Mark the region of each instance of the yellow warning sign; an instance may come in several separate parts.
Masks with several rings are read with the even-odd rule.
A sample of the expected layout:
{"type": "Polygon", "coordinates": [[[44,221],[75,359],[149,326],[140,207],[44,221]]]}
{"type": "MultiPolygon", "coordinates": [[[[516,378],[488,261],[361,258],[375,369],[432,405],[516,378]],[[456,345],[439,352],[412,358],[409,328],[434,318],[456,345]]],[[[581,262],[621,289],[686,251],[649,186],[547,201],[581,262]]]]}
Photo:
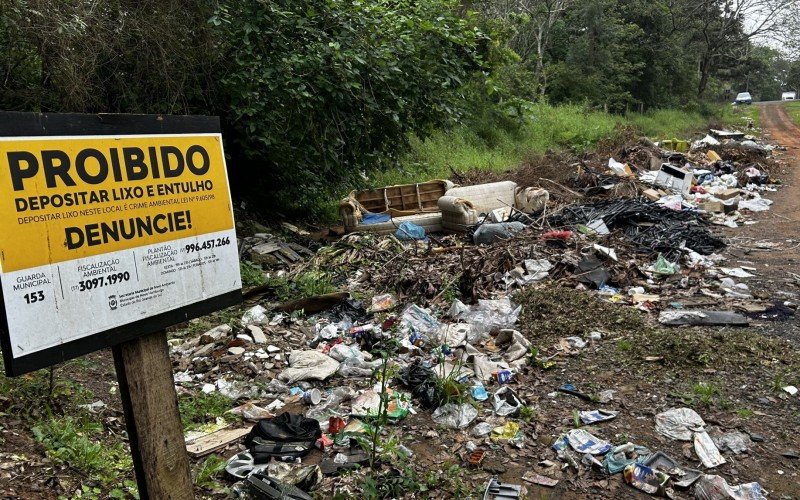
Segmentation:
{"type": "Polygon", "coordinates": [[[0,263],[5,273],[200,235],[233,229],[233,217],[220,134],[215,134],[103,137],[74,137],[0,138],[0,214],[0,263]]]}

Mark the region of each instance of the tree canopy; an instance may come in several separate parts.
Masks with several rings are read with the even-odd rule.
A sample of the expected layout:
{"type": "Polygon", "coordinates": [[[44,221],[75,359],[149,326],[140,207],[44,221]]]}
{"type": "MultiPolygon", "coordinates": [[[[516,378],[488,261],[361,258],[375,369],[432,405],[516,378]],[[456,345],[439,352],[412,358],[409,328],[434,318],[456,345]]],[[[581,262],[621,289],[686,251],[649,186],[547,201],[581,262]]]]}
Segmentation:
{"type": "Polygon", "coordinates": [[[343,182],[354,183],[369,169],[393,167],[410,138],[460,123],[475,124],[492,119],[523,120],[527,102],[574,103],[619,113],[662,107],[701,107],[705,101],[730,101],[735,93],[749,90],[756,99],[779,99],[781,92],[800,87],[800,63],[797,59],[798,0],[478,0],[469,3],[451,0],[90,0],[6,0],[0,4],[0,108],[5,110],[214,114],[222,117],[233,180],[285,205],[303,206],[305,197],[313,197],[343,182]]]}

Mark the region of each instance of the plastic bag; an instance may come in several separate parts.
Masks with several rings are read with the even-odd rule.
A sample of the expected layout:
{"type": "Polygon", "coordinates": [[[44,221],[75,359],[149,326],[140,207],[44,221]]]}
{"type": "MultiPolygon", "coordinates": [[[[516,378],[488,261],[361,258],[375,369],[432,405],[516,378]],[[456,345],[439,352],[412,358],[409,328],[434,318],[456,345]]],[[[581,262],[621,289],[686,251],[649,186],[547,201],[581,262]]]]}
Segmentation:
{"type": "Polygon", "coordinates": [[[500,331],[495,340],[496,345],[501,346],[508,344],[502,357],[509,362],[516,361],[523,358],[530,353],[531,343],[518,331],[509,329],[505,329],[500,331]]]}
{"type": "Polygon", "coordinates": [[[704,475],[699,478],[695,484],[695,498],[698,500],[766,500],[765,492],[759,483],[754,482],[733,486],[729,485],[725,479],[716,475],[704,475]]]}
{"type": "Polygon", "coordinates": [[[506,386],[496,391],[492,402],[495,413],[500,416],[508,416],[518,413],[524,404],[514,391],[510,387],[506,386]]]}
{"type": "Polygon", "coordinates": [[[337,372],[341,377],[348,378],[354,377],[357,378],[367,378],[372,376],[377,365],[380,365],[381,361],[367,362],[363,360],[346,359],[341,363],[337,372]]]}
{"type": "Polygon", "coordinates": [[[370,312],[380,312],[392,309],[397,305],[397,301],[393,295],[388,293],[372,297],[371,305],[369,311],[370,312]]]}
{"type": "Polygon", "coordinates": [[[321,421],[327,421],[330,416],[335,415],[343,415],[350,412],[340,408],[344,402],[348,401],[354,397],[355,393],[353,389],[349,387],[339,387],[334,389],[323,404],[311,407],[306,413],[306,417],[315,419],[321,421]]]}
{"type": "Polygon", "coordinates": [[[678,272],[678,267],[677,263],[673,263],[668,261],[662,254],[659,254],[657,260],[649,269],[652,272],[662,275],[672,275],[678,272]]]}
{"type": "Polygon", "coordinates": [[[478,305],[471,307],[469,311],[460,315],[461,318],[472,326],[471,332],[467,338],[468,342],[473,343],[480,339],[484,334],[487,334],[494,330],[512,329],[516,322],[521,311],[521,306],[514,308],[509,298],[502,298],[504,299],[486,300],[482,299],[478,301],[478,305]]]}
{"type": "Polygon", "coordinates": [[[732,431],[730,432],[711,435],[712,442],[721,450],[729,450],[735,454],[739,454],[748,451],[748,446],[751,441],[750,437],[745,433],[738,431],[732,431]]]}
{"type": "Polygon", "coordinates": [[[471,431],[471,435],[478,438],[487,436],[491,433],[493,428],[492,424],[485,422],[481,422],[474,426],[471,431]]]}
{"type": "Polygon", "coordinates": [[[411,222],[406,221],[406,222],[401,223],[395,233],[395,237],[401,241],[418,240],[426,240],[425,230],[424,228],[411,222]]]}
{"type": "Polygon", "coordinates": [[[688,408],[675,408],[659,414],[655,416],[656,424],[656,431],[661,434],[671,439],[683,441],[692,441],[694,430],[700,430],[705,427],[705,422],[695,411],[688,408]]]}
{"type": "Polygon", "coordinates": [[[309,350],[305,351],[290,351],[289,360],[290,367],[283,370],[279,375],[280,379],[288,384],[292,384],[299,381],[308,380],[324,380],[335,373],[339,367],[339,362],[328,356],[318,351],[309,350]]]}
{"type": "Polygon", "coordinates": [[[432,334],[438,331],[441,325],[437,320],[426,311],[415,304],[412,304],[405,309],[401,317],[401,321],[407,326],[420,333],[425,335],[432,334]]]}
{"type": "Polygon", "coordinates": [[[502,426],[494,427],[491,432],[491,440],[495,442],[504,441],[511,441],[516,439],[517,435],[520,431],[520,426],[516,422],[509,421],[502,426]]]}
{"type": "Polygon", "coordinates": [[[454,299],[454,300],[448,312],[448,316],[452,318],[457,319],[463,314],[469,312],[470,308],[458,299],[454,299]]]}
{"type": "Polygon", "coordinates": [[[591,434],[583,429],[573,429],[566,434],[566,439],[570,446],[576,451],[580,453],[588,453],[594,455],[602,455],[608,452],[611,448],[611,444],[591,434]]]}
{"type": "Polygon", "coordinates": [[[467,324],[459,323],[446,324],[436,332],[433,337],[437,343],[445,345],[452,348],[457,347],[463,344],[471,332],[471,326],[467,324]]]}
{"type": "Polygon", "coordinates": [[[241,320],[242,326],[246,327],[249,325],[255,325],[262,324],[266,319],[266,309],[259,305],[257,305],[246,311],[241,320]]]}
{"type": "Polygon", "coordinates": [[[471,393],[473,398],[478,401],[484,401],[488,399],[489,395],[482,383],[479,382],[471,388],[471,393]]]}
{"type": "Polygon", "coordinates": [[[485,223],[479,226],[473,235],[473,242],[476,244],[490,244],[496,242],[494,241],[509,239],[517,232],[522,231],[526,226],[520,222],[512,222],[490,223],[485,223]]]}
{"type": "Polygon", "coordinates": [[[432,418],[435,423],[454,429],[464,428],[470,424],[478,415],[478,410],[471,405],[466,403],[460,405],[449,403],[438,408],[432,413],[432,418]]]}
{"type": "Polygon", "coordinates": [[[342,362],[349,360],[364,361],[365,359],[363,353],[358,346],[351,346],[339,343],[333,346],[328,353],[329,356],[337,361],[342,362]]]}
{"type": "Polygon", "coordinates": [[[424,408],[432,408],[438,404],[439,396],[436,381],[436,376],[434,371],[430,368],[417,363],[414,363],[402,369],[397,377],[397,381],[411,390],[412,396],[418,399],[424,408]]]}
{"type": "MultiPolygon", "coordinates": [[[[366,391],[355,399],[352,406],[351,414],[359,417],[378,416],[381,404],[380,395],[375,390],[371,389],[366,391]]],[[[407,396],[398,391],[393,391],[387,387],[387,397],[386,414],[389,419],[396,420],[400,420],[406,417],[409,411],[408,406],[407,396]]]]}

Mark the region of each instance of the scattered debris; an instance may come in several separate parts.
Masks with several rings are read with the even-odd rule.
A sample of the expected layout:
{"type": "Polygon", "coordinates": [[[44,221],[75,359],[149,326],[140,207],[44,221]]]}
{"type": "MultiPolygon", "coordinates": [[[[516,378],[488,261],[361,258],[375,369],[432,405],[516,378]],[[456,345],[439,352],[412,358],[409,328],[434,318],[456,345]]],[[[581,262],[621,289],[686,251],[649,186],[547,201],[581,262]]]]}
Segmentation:
{"type": "MultiPolygon", "coordinates": [[[[437,203],[453,186],[447,180],[354,193],[342,206],[347,235],[310,254],[270,236],[244,238],[242,255],[280,281],[307,275],[324,277],[325,287],[310,286],[296,297],[282,295],[280,305],[264,288],[238,321],[170,341],[178,389],[231,397],[231,413],[257,423],[228,463],[229,476],[279,490],[293,485],[303,492],[332,485],[330,476],[368,464],[369,457],[362,447],[377,430],[380,449],[375,479],[392,477],[395,459],[413,456],[428,463],[449,452],[479,474],[504,474],[509,463],[539,464],[526,470],[519,481],[544,487],[583,481],[585,490],[624,488],[623,482],[651,495],[672,496],[672,488],[694,488],[698,498],[739,498],[759,483],[730,487],[718,476],[704,476],[651,446],[658,443],[623,428],[643,414],[630,411],[642,396],[632,374],[643,367],[661,372],[678,386],[671,369],[682,363],[701,363],[708,374],[725,372],[714,357],[695,352],[696,327],[743,326],[763,320],[782,321],[794,314],[796,295],[766,297],[755,284],[770,273],[746,259],[750,252],[779,250],[794,243],[736,239],[722,229],[752,222],[750,213],[770,208],[771,177],[767,151],[725,133],[698,141],[637,142],[612,159],[591,157],[558,166],[567,173],[537,182],[551,190],[519,189],[503,180],[489,190],[512,189],[481,207],[477,195],[437,203]],[[258,427],[288,418],[298,424],[311,420],[309,436],[256,437],[258,427]],[[383,446],[385,423],[429,446],[383,446]],[[669,330],[669,340],[650,343],[640,339],[669,330]],[[406,213],[389,194],[407,198],[413,208],[406,213]],[[613,356],[614,370],[595,361],[597,356],[613,356]],[[436,226],[457,225],[456,234],[440,235],[436,226]],[[556,436],[552,452],[539,444],[556,436]],[[567,370],[579,363],[586,374],[567,370]]],[[[686,443],[683,458],[729,473],[737,454],[758,454],[754,436],[731,428],[711,412],[706,416],[712,427],[690,408],[669,408],[670,400],[652,397],[657,434],[686,443]]],[[[226,429],[189,442],[199,449],[220,449],[242,440],[242,429],[226,429]]],[[[490,481],[487,499],[522,496],[522,486],[490,481]]],[[[786,385],[783,395],[760,399],[767,406],[786,401],[799,391],[786,385]]],[[[297,228],[285,228],[295,237],[309,237],[297,228]]],[[[469,187],[472,194],[489,189],[483,184],[469,187]]],[[[745,349],[742,358],[758,355],[745,349]]]]}

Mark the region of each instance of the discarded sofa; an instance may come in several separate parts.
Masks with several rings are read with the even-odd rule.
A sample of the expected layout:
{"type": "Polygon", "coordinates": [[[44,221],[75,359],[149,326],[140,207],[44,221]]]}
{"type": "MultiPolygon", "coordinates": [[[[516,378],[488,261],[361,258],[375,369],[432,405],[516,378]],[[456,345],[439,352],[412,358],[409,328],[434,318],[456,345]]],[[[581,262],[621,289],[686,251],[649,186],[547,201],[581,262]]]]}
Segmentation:
{"type": "Polygon", "coordinates": [[[513,208],[525,213],[534,213],[542,211],[545,207],[549,199],[549,194],[546,190],[537,188],[520,188],[512,180],[492,183],[452,188],[447,191],[445,195],[438,200],[438,207],[442,215],[442,226],[445,231],[452,232],[465,232],[467,227],[478,223],[479,217],[483,214],[489,215],[493,211],[498,209],[508,211],[513,208]]]}
{"type": "Polygon", "coordinates": [[[411,222],[424,228],[426,232],[465,232],[467,227],[476,224],[480,216],[498,210],[508,212],[513,208],[526,213],[532,213],[542,211],[550,198],[547,190],[535,188],[521,188],[511,181],[507,181],[460,187],[455,187],[450,181],[436,180],[423,183],[391,186],[367,191],[351,192],[349,196],[340,202],[340,212],[346,232],[365,231],[381,234],[393,233],[404,222],[411,222]]]}
{"type": "Polygon", "coordinates": [[[422,183],[390,186],[366,191],[354,191],[346,198],[340,202],[339,208],[343,223],[346,232],[365,231],[381,234],[394,233],[401,223],[408,221],[424,228],[427,233],[442,231],[442,215],[436,202],[454,185],[448,180],[435,180],[422,183]]]}

